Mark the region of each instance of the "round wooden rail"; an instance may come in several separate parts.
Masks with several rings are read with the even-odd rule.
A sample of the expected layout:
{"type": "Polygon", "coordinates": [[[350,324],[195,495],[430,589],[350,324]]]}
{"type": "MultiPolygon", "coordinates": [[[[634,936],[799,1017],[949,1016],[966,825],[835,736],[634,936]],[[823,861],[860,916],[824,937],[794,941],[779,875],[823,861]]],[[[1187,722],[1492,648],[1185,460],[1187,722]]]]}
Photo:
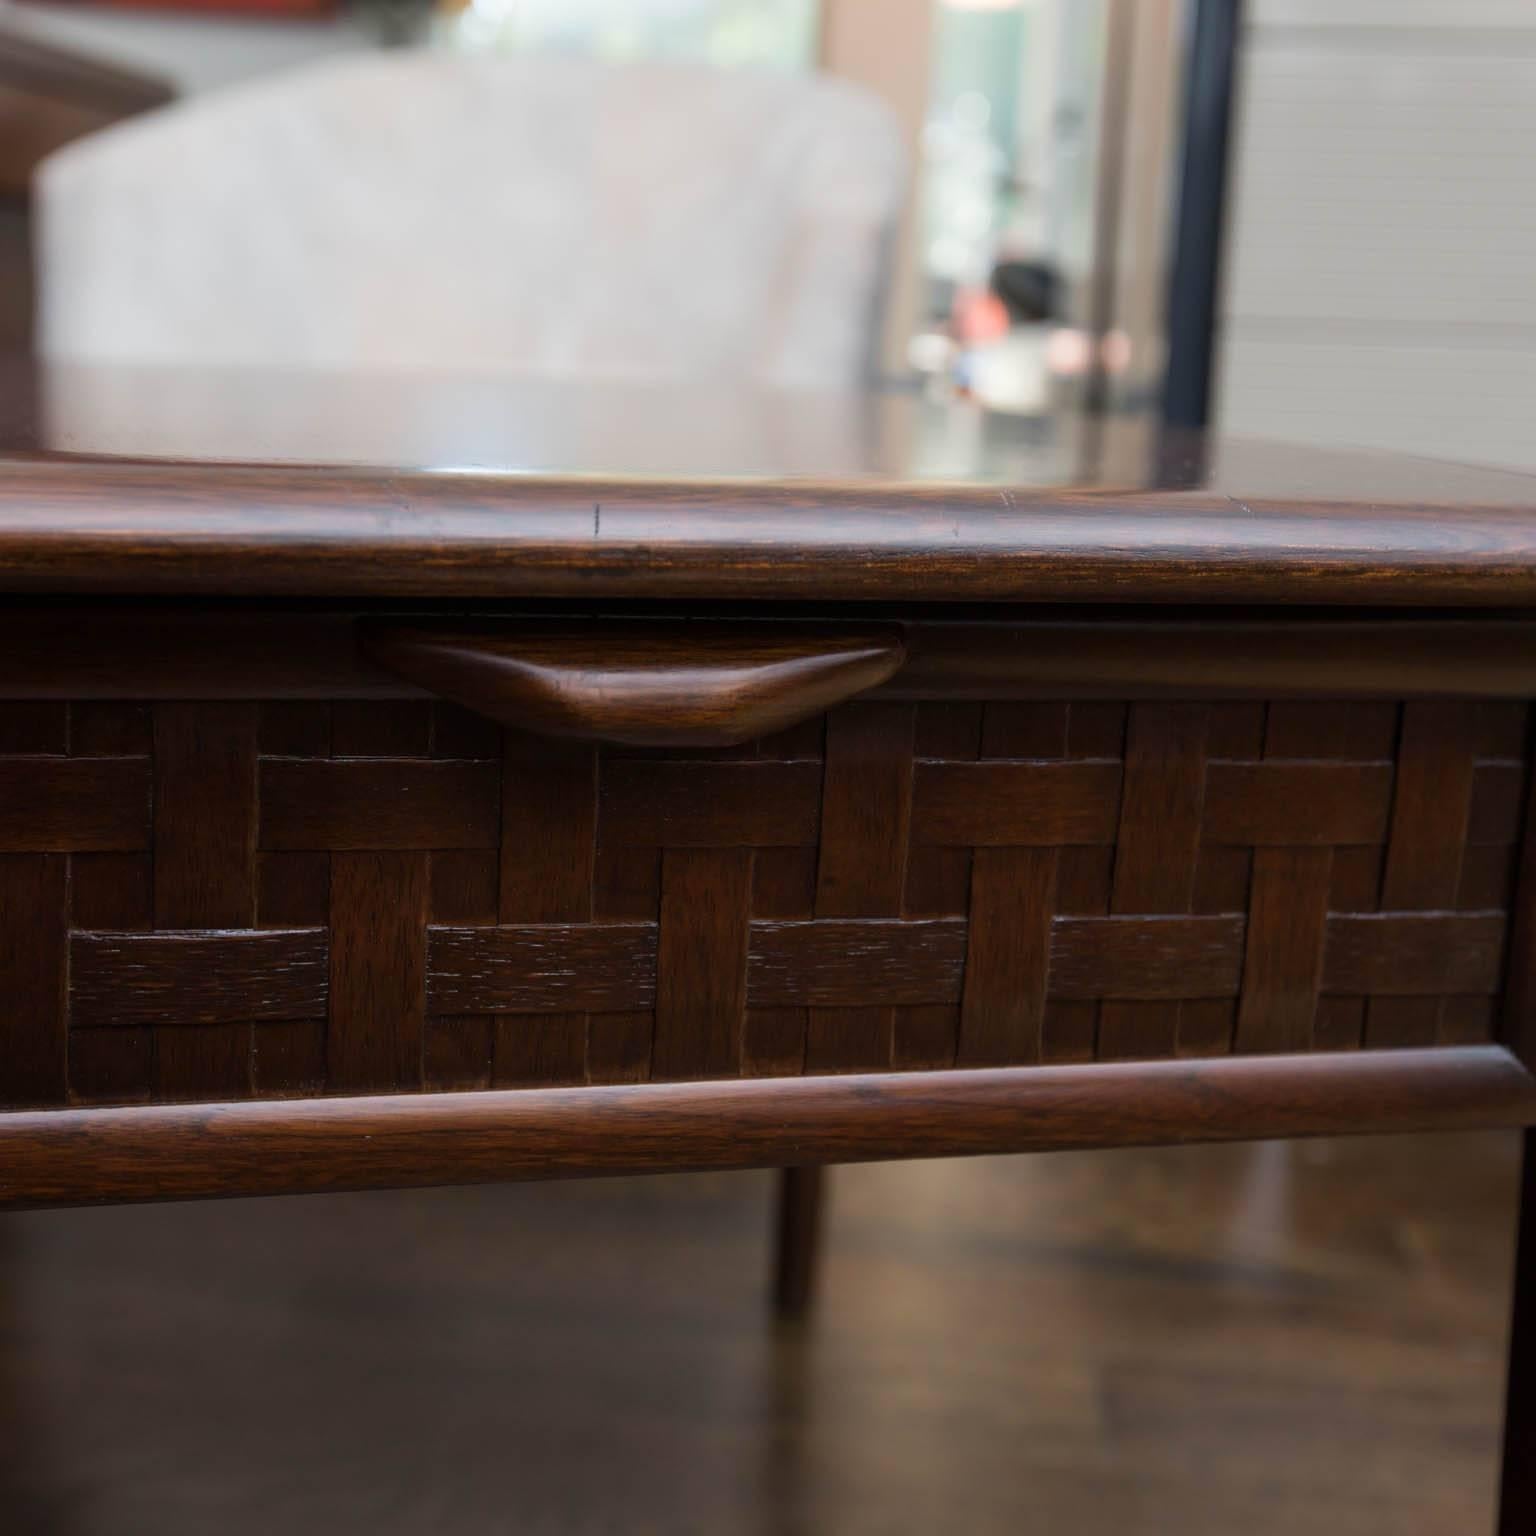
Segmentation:
{"type": "Polygon", "coordinates": [[[345,1190],[605,1175],[1373,1132],[1408,1132],[1526,1125],[1536,1121],[1536,1080],[1502,1047],[1486,1046],[1297,1056],[482,1092],[10,1113],[0,1117],[0,1205],[11,1207],[345,1190]]]}
{"type": "Polygon", "coordinates": [[[669,481],[450,475],[293,467],[11,460],[0,477],[0,591],[206,595],[688,599],[1265,603],[1269,604],[1536,605],[1536,489],[1519,505],[1235,498],[1215,492],[1079,492],[873,482],[669,481]]]}

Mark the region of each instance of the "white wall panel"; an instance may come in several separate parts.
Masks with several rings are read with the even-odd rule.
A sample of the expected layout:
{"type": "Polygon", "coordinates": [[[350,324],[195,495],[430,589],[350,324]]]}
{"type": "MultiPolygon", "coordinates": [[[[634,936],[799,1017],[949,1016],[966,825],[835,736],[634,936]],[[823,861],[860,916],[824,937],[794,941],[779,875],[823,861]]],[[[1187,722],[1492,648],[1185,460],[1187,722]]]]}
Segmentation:
{"type": "Polygon", "coordinates": [[[1536,0],[1255,0],[1247,40],[1236,138],[1217,417],[1230,431],[1536,464],[1536,0]]]}

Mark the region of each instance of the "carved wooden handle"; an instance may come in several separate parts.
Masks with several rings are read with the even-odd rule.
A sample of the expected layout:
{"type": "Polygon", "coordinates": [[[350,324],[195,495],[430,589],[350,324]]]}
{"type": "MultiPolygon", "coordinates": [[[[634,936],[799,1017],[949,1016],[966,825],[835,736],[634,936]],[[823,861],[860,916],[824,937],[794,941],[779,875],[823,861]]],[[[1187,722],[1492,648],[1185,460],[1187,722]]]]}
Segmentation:
{"type": "Polygon", "coordinates": [[[888,679],[906,659],[900,631],[892,627],[804,626],[788,622],[701,622],[674,620],[593,622],[522,622],[456,627],[376,625],[363,630],[362,647],[372,659],[408,680],[505,724],[552,735],[654,746],[732,746],[787,727],[888,679]]]}

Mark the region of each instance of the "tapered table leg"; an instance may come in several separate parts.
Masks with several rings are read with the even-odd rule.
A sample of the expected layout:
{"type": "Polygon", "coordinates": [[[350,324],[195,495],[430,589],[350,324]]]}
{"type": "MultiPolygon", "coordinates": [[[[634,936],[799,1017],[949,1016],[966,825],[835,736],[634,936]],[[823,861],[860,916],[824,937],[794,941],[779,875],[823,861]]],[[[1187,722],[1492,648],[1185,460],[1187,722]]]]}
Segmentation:
{"type": "Polygon", "coordinates": [[[1525,1131],[1508,1376],[1498,1536],[1529,1536],[1536,1531],[1536,1131],[1525,1131]]]}
{"type": "Polygon", "coordinates": [[[802,1316],[809,1304],[815,1283],[822,1216],[824,1169],[819,1165],[781,1169],[777,1212],[774,1289],[774,1303],[779,1316],[792,1319],[802,1316]]]}

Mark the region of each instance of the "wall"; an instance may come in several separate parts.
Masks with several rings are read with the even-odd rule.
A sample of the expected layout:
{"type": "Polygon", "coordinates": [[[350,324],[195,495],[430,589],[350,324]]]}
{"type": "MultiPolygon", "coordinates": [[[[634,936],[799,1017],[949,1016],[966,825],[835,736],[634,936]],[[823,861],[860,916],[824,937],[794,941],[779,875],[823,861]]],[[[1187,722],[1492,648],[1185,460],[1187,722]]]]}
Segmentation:
{"type": "Polygon", "coordinates": [[[1220,424],[1244,435],[1370,446],[1536,468],[1536,5],[1530,0],[1250,0],[1239,110],[1218,401],[1220,424]]]}

